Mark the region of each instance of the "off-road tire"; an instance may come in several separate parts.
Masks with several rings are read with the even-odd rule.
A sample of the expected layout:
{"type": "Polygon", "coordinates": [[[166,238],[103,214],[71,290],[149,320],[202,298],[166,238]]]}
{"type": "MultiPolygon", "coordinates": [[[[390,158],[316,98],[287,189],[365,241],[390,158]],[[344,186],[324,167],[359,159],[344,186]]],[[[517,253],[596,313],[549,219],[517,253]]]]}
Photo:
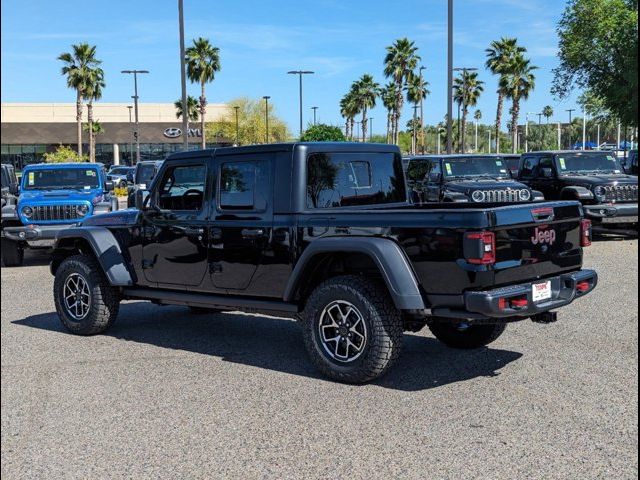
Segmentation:
{"type": "Polygon", "coordinates": [[[101,267],[93,257],[86,255],[77,255],[66,258],[57,269],[54,282],[54,299],[57,313],[62,323],[70,332],[80,335],[92,335],[104,332],[113,324],[118,314],[120,301],[120,295],[117,288],[111,286],[103,272],[101,267]],[[64,305],[63,291],[65,282],[69,276],[75,273],[81,275],[87,282],[91,298],[89,312],[82,320],[76,320],[70,315],[64,305]]]}
{"type": "Polygon", "coordinates": [[[364,383],[379,377],[388,371],[400,355],[403,335],[401,314],[395,307],[387,291],[380,282],[358,276],[338,276],[330,279],[320,284],[312,293],[306,303],[305,308],[299,318],[302,326],[304,344],[314,365],[326,376],[345,383],[364,383]],[[334,301],[346,301],[357,307],[362,316],[368,331],[367,339],[359,357],[348,363],[342,363],[330,357],[324,349],[318,333],[320,318],[324,309],[334,301]]]}
{"type": "Polygon", "coordinates": [[[15,267],[23,265],[24,255],[24,247],[18,242],[8,239],[3,238],[1,241],[1,249],[2,265],[6,267],[15,267]]]}
{"type": "Polygon", "coordinates": [[[460,349],[473,349],[482,347],[490,344],[500,337],[505,330],[507,325],[506,323],[478,325],[473,325],[463,329],[458,328],[454,323],[437,322],[429,325],[429,328],[435,337],[449,347],[460,349]]]}

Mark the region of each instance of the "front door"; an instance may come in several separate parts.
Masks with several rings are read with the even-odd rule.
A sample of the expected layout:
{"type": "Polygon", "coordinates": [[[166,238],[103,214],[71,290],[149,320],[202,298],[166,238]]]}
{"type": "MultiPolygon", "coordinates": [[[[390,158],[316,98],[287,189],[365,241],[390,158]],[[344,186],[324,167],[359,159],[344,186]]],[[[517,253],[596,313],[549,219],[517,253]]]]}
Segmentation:
{"type": "Polygon", "coordinates": [[[553,159],[551,155],[540,156],[536,175],[532,187],[537,190],[543,193],[546,200],[554,200],[559,198],[560,194],[558,186],[557,173],[553,159]],[[551,177],[546,177],[544,176],[543,171],[551,171],[551,177]]]}
{"type": "Polygon", "coordinates": [[[162,176],[150,199],[150,207],[144,211],[142,268],[147,281],[163,286],[179,285],[186,286],[197,286],[201,284],[207,269],[208,215],[208,202],[204,201],[212,194],[208,179],[209,158],[203,157],[183,163],[168,166],[161,171],[162,176]]]}
{"type": "Polygon", "coordinates": [[[216,155],[216,165],[219,179],[216,200],[211,216],[209,252],[209,260],[213,286],[217,289],[227,290],[245,294],[251,294],[251,282],[262,261],[265,251],[269,249],[272,233],[273,214],[272,199],[272,186],[273,154],[216,155]]]}

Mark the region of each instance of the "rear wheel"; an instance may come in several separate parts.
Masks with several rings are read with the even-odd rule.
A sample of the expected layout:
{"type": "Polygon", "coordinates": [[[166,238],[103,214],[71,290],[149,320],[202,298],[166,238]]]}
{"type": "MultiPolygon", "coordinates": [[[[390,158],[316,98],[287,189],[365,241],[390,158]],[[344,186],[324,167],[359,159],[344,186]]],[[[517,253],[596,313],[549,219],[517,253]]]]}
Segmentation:
{"type": "Polygon", "coordinates": [[[24,255],[24,247],[18,242],[11,240],[3,238],[1,241],[1,250],[2,264],[7,267],[14,267],[23,265],[24,255]]]}
{"type": "Polygon", "coordinates": [[[403,333],[401,315],[394,305],[386,290],[379,282],[356,276],[339,276],[326,281],[317,287],[309,298],[301,318],[305,346],[314,364],[325,376],[348,383],[363,383],[374,379],[384,374],[393,364],[400,354],[403,333]]]}
{"type": "Polygon", "coordinates": [[[450,347],[461,349],[473,349],[488,345],[497,339],[506,330],[506,323],[481,325],[471,325],[471,326],[451,324],[451,323],[438,322],[429,325],[430,330],[438,340],[450,347]]]}
{"type": "Polygon", "coordinates": [[[57,312],[62,323],[71,332],[80,335],[91,335],[104,332],[112,325],[117,316],[119,309],[120,296],[118,290],[110,285],[100,266],[93,257],[85,255],[77,255],[65,259],[57,269],[54,282],[54,298],[57,312]]]}

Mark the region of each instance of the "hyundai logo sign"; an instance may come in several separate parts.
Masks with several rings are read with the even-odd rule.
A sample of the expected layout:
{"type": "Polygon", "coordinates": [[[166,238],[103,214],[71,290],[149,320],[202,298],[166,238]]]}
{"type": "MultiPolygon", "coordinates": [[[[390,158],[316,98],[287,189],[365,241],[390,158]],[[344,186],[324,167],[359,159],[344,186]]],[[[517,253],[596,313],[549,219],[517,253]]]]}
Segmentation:
{"type": "Polygon", "coordinates": [[[179,128],[175,127],[169,127],[171,128],[166,128],[163,133],[165,137],[170,138],[176,138],[181,136],[183,131],[179,128]]]}

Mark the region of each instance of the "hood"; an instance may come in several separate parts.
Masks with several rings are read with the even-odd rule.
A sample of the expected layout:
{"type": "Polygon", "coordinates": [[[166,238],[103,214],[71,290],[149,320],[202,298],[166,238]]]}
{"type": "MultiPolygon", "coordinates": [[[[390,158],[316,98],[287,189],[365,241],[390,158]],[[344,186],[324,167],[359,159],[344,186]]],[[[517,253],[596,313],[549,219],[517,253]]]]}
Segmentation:
{"type": "Polygon", "coordinates": [[[448,181],[445,186],[447,190],[465,193],[469,193],[478,190],[505,190],[510,189],[514,190],[529,189],[527,186],[514,180],[482,179],[466,179],[464,180],[456,180],[448,181]]]}
{"type": "Polygon", "coordinates": [[[98,195],[102,195],[102,189],[77,190],[71,189],[58,189],[56,190],[22,190],[19,199],[19,203],[28,202],[38,202],[45,203],[49,202],[54,203],[61,201],[85,201],[90,202],[98,195]]]}
{"type": "Polygon", "coordinates": [[[82,226],[124,226],[135,225],[138,220],[139,210],[132,208],[121,210],[113,212],[106,213],[89,217],[82,221],[82,226]]]}
{"type": "Polygon", "coordinates": [[[624,174],[600,174],[596,175],[580,175],[562,176],[561,179],[565,185],[576,185],[590,187],[588,186],[607,185],[638,185],[638,177],[624,174]]]}

